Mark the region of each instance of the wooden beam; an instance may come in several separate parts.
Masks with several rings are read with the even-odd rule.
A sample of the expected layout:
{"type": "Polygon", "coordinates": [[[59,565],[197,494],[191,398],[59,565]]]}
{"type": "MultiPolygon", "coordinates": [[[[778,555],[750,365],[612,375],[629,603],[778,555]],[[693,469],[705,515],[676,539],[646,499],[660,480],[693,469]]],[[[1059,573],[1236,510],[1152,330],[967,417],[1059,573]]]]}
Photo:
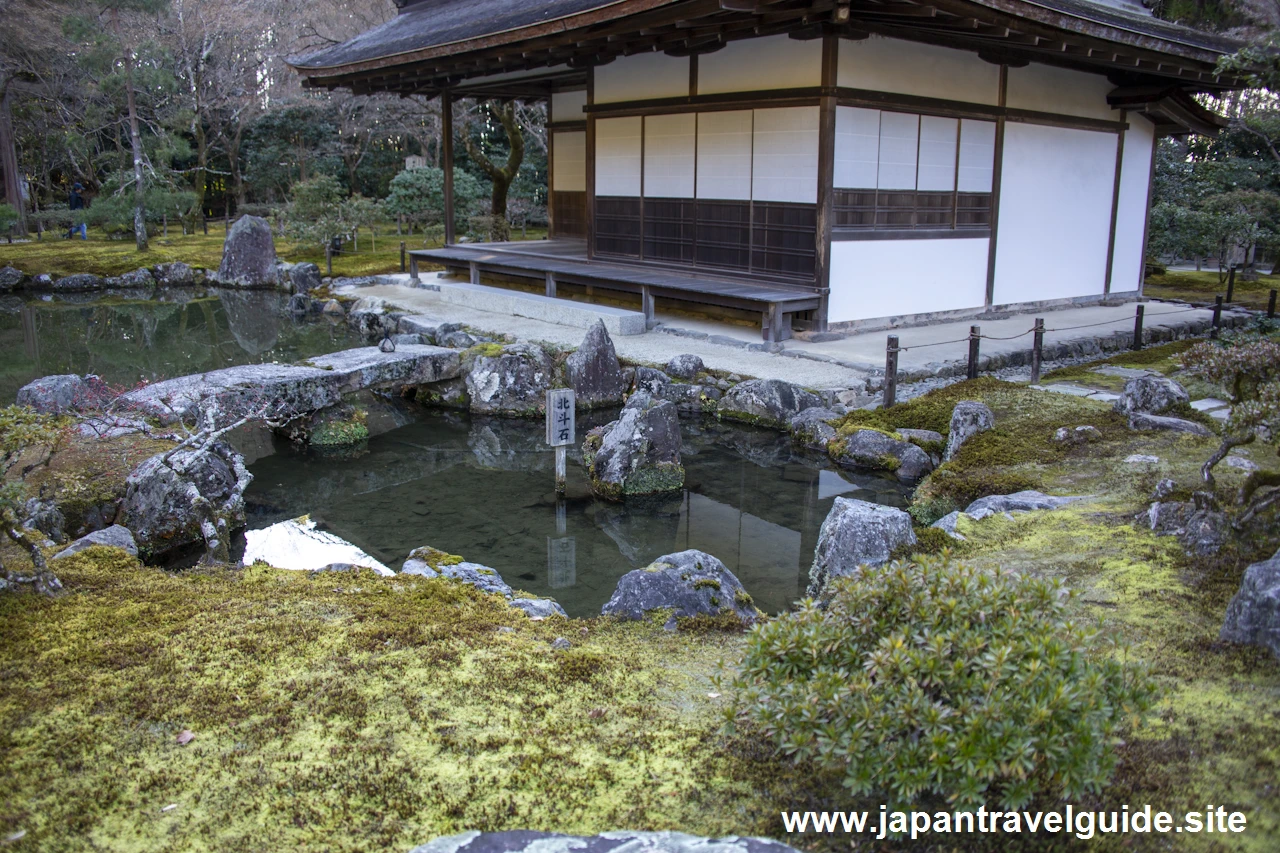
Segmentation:
{"type": "Polygon", "coordinates": [[[445,245],[453,245],[456,241],[454,210],[453,140],[453,96],[449,90],[443,90],[441,94],[442,146],[443,187],[444,203],[444,235],[445,245]]]}
{"type": "MultiPolygon", "coordinates": [[[[828,330],[832,239],[834,212],[834,177],[837,98],[832,94],[827,94],[819,99],[819,119],[815,253],[815,284],[822,296],[817,318],[817,332],[824,332],[828,330]]],[[[824,90],[833,94],[837,81],[839,41],[837,37],[828,35],[822,41],[821,80],[824,90]]],[[[780,319],[776,314],[777,306],[770,306],[775,313],[770,329],[776,333],[780,319]]]]}

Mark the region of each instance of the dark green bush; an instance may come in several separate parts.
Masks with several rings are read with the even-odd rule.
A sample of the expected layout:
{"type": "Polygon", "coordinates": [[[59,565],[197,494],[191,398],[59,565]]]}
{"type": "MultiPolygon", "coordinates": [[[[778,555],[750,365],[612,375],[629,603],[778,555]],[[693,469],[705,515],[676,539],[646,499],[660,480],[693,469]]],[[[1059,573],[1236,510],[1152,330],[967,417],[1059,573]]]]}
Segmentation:
{"type": "Polygon", "coordinates": [[[1071,798],[1098,791],[1108,780],[1116,763],[1111,747],[1119,728],[1143,714],[1154,702],[1155,685],[1143,671],[1123,666],[1098,629],[1069,618],[1069,594],[1058,584],[1002,571],[989,572],[940,557],[861,571],[833,583],[831,600],[824,609],[805,601],[798,610],[754,629],[741,667],[731,686],[735,700],[730,719],[754,722],[789,756],[841,772],[854,796],[877,794],[900,806],[930,795],[945,796],[963,810],[996,799],[1009,808],[1018,808],[1040,793],[1071,798]]]}

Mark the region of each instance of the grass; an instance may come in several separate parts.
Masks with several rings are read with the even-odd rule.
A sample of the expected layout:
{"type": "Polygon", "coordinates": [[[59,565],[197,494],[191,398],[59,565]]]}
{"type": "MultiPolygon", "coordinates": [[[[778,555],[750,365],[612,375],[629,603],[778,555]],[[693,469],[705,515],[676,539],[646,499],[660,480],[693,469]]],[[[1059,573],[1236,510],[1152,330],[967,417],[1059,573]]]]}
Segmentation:
{"type": "MultiPolygon", "coordinates": [[[[215,269],[220,265],[225,232],[211,225],[209,234],[182,235],[171,228],[169,237],[153,237],[148,251],[139,253],[130,240],[111,240],[91,231],[89,241],[67,240],[55,234],[47,234],[43,240],[9,245],[0,243],[0,266],[11,265],[30,275],[46,273],[62,276],[78,273],[92,273],[105,276],[120,275],[144,266],[152,267],[162,263],[181,261],[198,268],[215,269]]],[[[333,258],[333,275],[351,277],[399,272],[399,242],[404,239],[409,249],[439,247],[439,242],[425,243],[420,235],[397,237],[392,229],[381,231],[374,242],[376,252],[370,247],[367,233],[361,236],[359,254],[349,250],[333,258]]],[[[325,272],[325,257],[322,249],[300,247],[286,240],[276,240],[277,251],[281,259],[292,263],[311,262],[318,264],[325,272]]],[[[545,229],[528,229],[528,239],[539,239],[545,236],[545,229]]]]}
{"type": "MultiPolygon", "coordinates": [[[[1146,277],[1143,289],[1144,295],[1149,298],[1201,303],[1212,303],[1216,295],[1226,295],[1227,285],[1225,279],[1220,281],[1217,271],[1171,271],[1161,275],[1150,275],[1146,277]]],[[[1280,288],[1280,275],[1261,275],[1257,281],[1243,281],[1238,274],[1234,285],[1233,302],[1238,305],[1256,310],[1266,310],[1270,290],[1280,288]]]]}

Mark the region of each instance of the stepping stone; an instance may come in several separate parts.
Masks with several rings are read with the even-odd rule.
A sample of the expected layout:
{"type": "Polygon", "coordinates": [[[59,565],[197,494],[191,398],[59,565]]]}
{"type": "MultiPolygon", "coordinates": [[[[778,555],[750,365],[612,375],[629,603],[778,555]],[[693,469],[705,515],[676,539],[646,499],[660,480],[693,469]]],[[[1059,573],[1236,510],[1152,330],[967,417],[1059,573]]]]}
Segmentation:
{"type": "Polygon", "coordinates": [[[1152,375],[1160,375],[1154,371],[1146,369],[1142,369],[1128,368],[1110,365],[1105,365],[1090,370],[1094,373],[1125,378],[1135,378],[1152,375]]]}
{"type": "Polygon", "coordinates": [[[1142,454],[1134,454],[1125,458],[1124,462],[1130,464],[1158,464],[1160,461],[1159,457],[1142,454]]]}
{"type": "Polygon", "coordinates": [[[1113,402],[1118,399],[1121,395],[1110,392],[1104,391],[1098,391],[1090,396],[1089,399],[1105,402],[1113,402]]]}
{"type": "Polygon", "coordinates": [[[1080,397],[1089,397],[1096,393],[1096,390],[1074,385],[1059,383],[1046,386],[1032,386],[1039,390],[1043,390],[1063,394],[1080,397]]]}
{"type": "Polygon", "coordinates": [[[1212,412],[1219,409],[1230,408],[1231,403],[1214,398],[1205,398],[1193,401],[1190,404],[1193,409],[1203,412],[1212,412]]]}
{"type": "Polygon", "coordinates": [[[1256,463],[1246,458],[1232,455],[1226,457],[1223,461],[1229,466],[1247,472],[1257,471],[1259,467],[1256,463]]]}
{"type": "Polygon", "coordinates": [[[1230,409],[1220,409],[1211,411],[1208,413],[1210,417],[1221,421],[1225,421],[1230,417],[1231,411],[1230,409]]]}

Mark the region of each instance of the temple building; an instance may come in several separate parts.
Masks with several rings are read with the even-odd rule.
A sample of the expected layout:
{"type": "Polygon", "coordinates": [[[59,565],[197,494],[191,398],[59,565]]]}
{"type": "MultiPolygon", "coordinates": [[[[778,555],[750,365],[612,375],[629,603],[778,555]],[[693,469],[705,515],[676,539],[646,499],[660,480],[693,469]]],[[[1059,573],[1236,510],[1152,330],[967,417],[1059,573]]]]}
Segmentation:
{"type": "MultiPolygon", "coordinates": [[[[766,340],[783,340],[795,330],[817,331],[880,327],[906,321],[1140,296],[1156,140],[1164,134],[1215,133],[1225,122],[1192,97],[1243,85],[1215,73],[1216,62],[1240,44],[1155,19],[1141,6],[1121,0],[778,0],[417,0],[381,27],[293,62],[309,87],[440,96],[447,108],[458,97],[544,99],[549,103],[549,241],[458,245],[447,221],[446,247],[414,254],[452,269],[545,281],[548,294],[571,286],[637,293],[650,318],[657,300],[755,313],[766,340]]],[[[445,127],[445,162],[451,162],[452,128],[445,127]]]]}

